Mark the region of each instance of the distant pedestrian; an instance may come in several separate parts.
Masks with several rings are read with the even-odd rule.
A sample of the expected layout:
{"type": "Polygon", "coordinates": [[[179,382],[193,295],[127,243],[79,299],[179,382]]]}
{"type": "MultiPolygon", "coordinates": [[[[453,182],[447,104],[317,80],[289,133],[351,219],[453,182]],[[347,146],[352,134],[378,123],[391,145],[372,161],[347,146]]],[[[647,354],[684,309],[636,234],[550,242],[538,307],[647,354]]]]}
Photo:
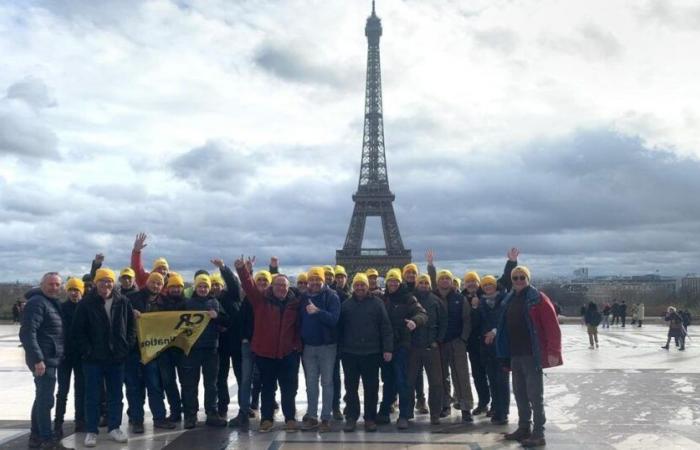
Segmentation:
{"type": "Polygon", "coordinates": [[[619,314],[621,322],[621,327],[625,327],[626,318],[627,312],[627,306],[624,300],[620,303],[619,310],[619,314]]]}
{"type": "Polygon", "coordinates": [[[638,305],[637,310],[637,327],[642,327],[643,323],[645,319],[645,306],[641,301],[638,305]]]}
{"type": "Polygon", "coordinates": [[[594,302],[590,302],[586,310],[584,317],[585,324],[587,328],[587,332],[590,344],[589,348],[591,349],[598,348],[598,338],[597,329],[602,319],[602,315],[598,310],[597,306],[594,302]]]}
{"type": "Polygon", "coordinates": [[[618,300],[614,299],[613,302],[611,309],[612,321],[612,325],[616,325],[619,324],[620,310],[620,304],[616,301],[618,300]]]}
{"type": "Polygon", "coordinates": [[[610,326],[610,316],[612,308],[610,304],[606,303],[605,303],[603,308],[602,315],[602,328],[609,328],[610,326]]]}
{"type": "Polygon", "coordinates": [[[21,314],[23,305],[22,304],[21,300],[18,299],[13,305],[12,309],[13,323],[20,323],[21,314]]]}
{"type": "Polygon", "coordinates": [[[669,322],[669,330],[666,344],[660,348],[668,350],[671,338],[675,338],[679,341],[680,345],[679,351],[685,351],[685,338],[687,333],[683,323],[682,317],[677,312],[675,307],[670,306],[667,311],[664,320],[669,322]]]}

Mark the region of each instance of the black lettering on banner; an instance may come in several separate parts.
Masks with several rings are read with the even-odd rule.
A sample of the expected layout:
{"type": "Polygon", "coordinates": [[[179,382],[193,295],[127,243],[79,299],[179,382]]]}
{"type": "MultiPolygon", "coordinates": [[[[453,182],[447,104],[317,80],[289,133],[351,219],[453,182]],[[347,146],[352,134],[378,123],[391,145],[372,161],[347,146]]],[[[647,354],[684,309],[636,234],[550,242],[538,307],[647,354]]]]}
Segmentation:
{"type": "MultiPolygon", "coordinates": [[[[180,329],[180,327],[184,325],[189,328],[193,326],[201,323],[204,319],[204,314],[198,313],[193,314],[187,313],[183,313],[185,314],[180,315],[180,320],[176,325],[174,329],[176,330],[180,329]]],[[[189,330],[189,334],[191,334],[191,330],[189,330]]]]}

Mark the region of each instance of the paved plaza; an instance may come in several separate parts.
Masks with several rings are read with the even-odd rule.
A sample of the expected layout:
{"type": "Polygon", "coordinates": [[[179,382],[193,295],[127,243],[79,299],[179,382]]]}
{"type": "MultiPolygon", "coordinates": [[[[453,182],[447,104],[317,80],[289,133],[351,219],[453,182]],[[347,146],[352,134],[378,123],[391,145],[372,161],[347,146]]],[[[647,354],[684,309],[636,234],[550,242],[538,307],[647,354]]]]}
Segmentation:
{"type": "MultiPolygon", "coordinates": [[[[585,330],[581,325],[563,324],[564,366],[546,371],[545,385],[547,449],[700,449],[700,401],[696,388],[700,382],[700,348],[690,339],[685,352],[662,350],[667,328],[660,325],[646,325],[642,328],[614,328],[600,331],[600,350],[590,350],[585,330]]],[[[456,412],[440,426],[429,426],[428,416],[418,416],[410,430],[398,432],[394,424],[381,426],[378,433],[363,433],[361,425],[355,433],[342,433],[340,423],[333,423],[333,432],[321,435],[314,433],[286,433],[281,430],[282,419],[278,413],[276,429],[272,433],[258,434],[256,422],[249,433],[240,434],[235,430],[210,428],[201,424],[193,430],[153,431],[148,422],[145,435],[130,435],[129,445],[120,445],[107,440],[106,433],[99,434],[98,448],[111,449],[334,449],[338,448],[365,449],[410,448],[465,449],[521,448],[517,443],[507,443],[501,440],[502,433],[514,429],[517,422],[517,411],[513,402],[511,409],[511,425],[504,427],[493,426],[482,416],[471,426],[460,424],[456,412]]],[[[23,362],[24,354],[19,345],[17,325],[0,325],[0,449],[27,449],[29,426],[28,420],[34,389],[31,377],[23,362]]],[[[305,387],[302,376],[297,399],[298,420],[306,409],[305,387]]],[[[66,436],[65,445],[82,448],[83,434],[66,436]]],[[[235,403],[236,385],[231,374],[229,389],[235,403]]],[[[66,417],[73,416],[70,399],[66,417]]],[[[72,423],[66,423],[66,431],[71,431],[72,423]]]]}

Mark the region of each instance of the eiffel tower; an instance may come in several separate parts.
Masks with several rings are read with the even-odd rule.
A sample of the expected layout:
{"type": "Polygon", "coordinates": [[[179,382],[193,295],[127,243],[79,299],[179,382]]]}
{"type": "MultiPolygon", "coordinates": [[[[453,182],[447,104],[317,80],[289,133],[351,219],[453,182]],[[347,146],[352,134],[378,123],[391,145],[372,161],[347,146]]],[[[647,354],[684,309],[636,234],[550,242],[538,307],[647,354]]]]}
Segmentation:
{"type": "Polygon", "coordinates": [[[336,250],[336,263],[345,266],[349,273],[355,273],[373,267],[383,274],[392,267],[401,267],[411,261],[411,250],[404,248],[393,207],[395,195],[390,191],[386,163],[384,140],[382,95],[379,41],[382,34],[381,21],[375,11],[375,4],[373,0],[371,16],[367,19],[365,32],[368,42],[365,111],[361,167],[357,192],[352,197],[355,204],[346,239],[342,250],[336,250]],[[362,248],[367,216],[380,216],[385,246],[381,248],[362,248]]]}

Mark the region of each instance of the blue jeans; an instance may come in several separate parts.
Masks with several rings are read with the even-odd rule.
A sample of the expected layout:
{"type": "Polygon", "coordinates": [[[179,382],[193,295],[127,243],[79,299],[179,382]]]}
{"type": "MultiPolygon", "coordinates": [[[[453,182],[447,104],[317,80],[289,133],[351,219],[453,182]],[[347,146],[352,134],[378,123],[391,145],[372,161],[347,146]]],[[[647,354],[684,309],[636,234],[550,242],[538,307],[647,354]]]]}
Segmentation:
{"type": "Polygon", "coordinates": [[[181,368],[182,360],[184,356],[183,352],[178,348],[168,348],[157,358],[162,386],[168,401],[171,417],[180,418],[182,414],[182,403],[180,391],[177,381],[178,377],[182,381],[181,368]]]}
{"type": "MultiPolygon", "coordinates": [[[[54,391],[56,386],[57,376],[57,367],[46,367],[45,374],[39,377],[34,376],[35,390],[35,397],[31,412],[31,433],[40,437],[42,441],[48,441],[52,439],[51,409],[54,407],[54,391]]],[[[32,373],[34,369],[30,367],[32,373]]]]}
{"type": "Polygon", "coordinates": [[[239,415],[247,418],[251,403],[251,395],[252,379],[254,363],[254,358],[250,348],[250,342],[243,342],[241,345],[241,377],[238,389],[239,415]]]}
{"type": "Polygon", "coordinates": [[[399,402],[399,417],[409,419],[413,417],[411,388],[408,382],[408,359],[409,349],[400,346],[393,354],[392,360],[388,363],[384,363],[385,374],[387,375],[384,381],[383,392],[379,415],[384,415],[388,417],[391,405],[398,394],[399,402]]]}
{"type": "Polygon", "coordinates": [[[128,404],[127,414],[129,418],[130,423],[141,424],[144,422],[144,406],[145,396],[147,392],[149,406],[154,420],[164,420],[166,415],[164,402],[157,359],[151,361],[145,365],[141,363],[139,352],[131,352],[127,358],[125,369],[125,374],[126,392],[128,404]]]}
{"type": "Polygon", "coordinates": [[[336,363],[337,344],[314,346],[308,345],[304,347],[303,356],[303,362],[305,371],[308,405],[307,416],[311,418],[317,419],[319,390],[319,377],[320,377],[322,388],[322,403],[321,420],[332,420],[332,404],[334,396],[334,367],[336,363]]]}
{"type": "Polygon", "coordinates": [[[84,377],[80,361],[68,360],[63,360],[60,364],[57,370],[57,377],[58,387],[56,395],[56,402],[55,421],[58,423],[63,423],[66,409],[68,396],[70,389],[71,374],[73,374],[75,421],[78,422],[84,422],[85,418],[84,414],[85,396],[84,390],[85,386],[84,377]]]}
{"type": "Polygon", "coordinates": [[[123,395],[122,388],[124,381],[124,363],[99,363],[83,362],[83,369],[85,377],[85,400],[86,432],[98,434],[98,422],[100,415],[100,398],[103,385],[106,385],[107,403],[108,432],[121,426],[123,410],[123,395]]]}

